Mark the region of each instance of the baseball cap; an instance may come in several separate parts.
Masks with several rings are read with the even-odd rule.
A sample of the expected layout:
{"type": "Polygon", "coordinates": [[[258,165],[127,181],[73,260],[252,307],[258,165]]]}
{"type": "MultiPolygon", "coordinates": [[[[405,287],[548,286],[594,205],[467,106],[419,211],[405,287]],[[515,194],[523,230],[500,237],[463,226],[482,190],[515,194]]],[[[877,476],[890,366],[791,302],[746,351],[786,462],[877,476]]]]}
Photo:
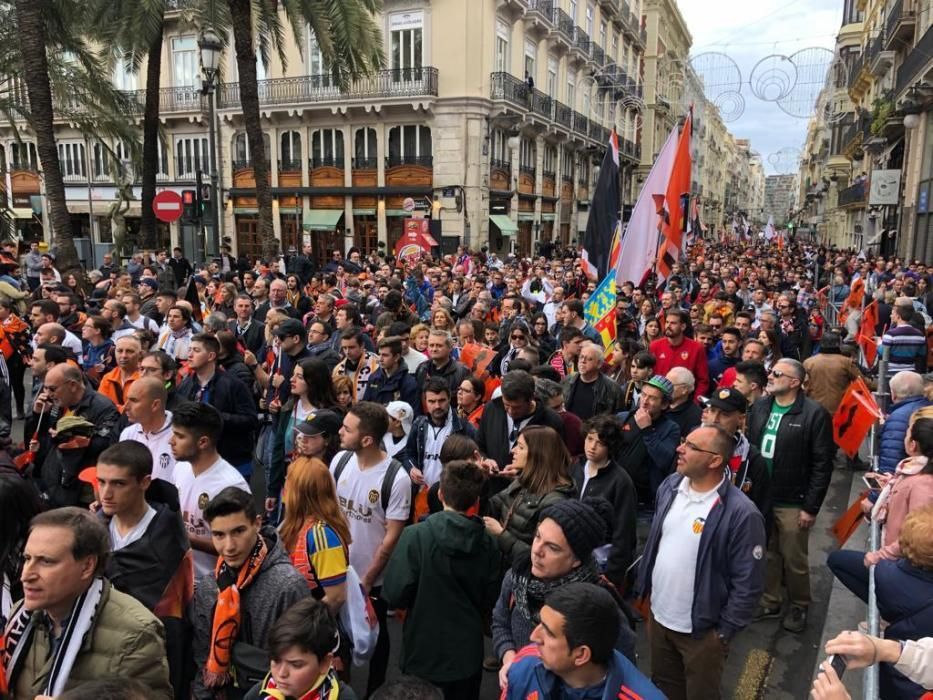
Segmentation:
{"type": "Polygon", "coordinates": [[[302,323],[296,319],[292,318],[288,318],[283,320],[277,327],[273,334],[279,338],[295,336],[305,336],[306,332],[302,323]]]}
{"type": "Polygon", "coordinates": [[[405,433],[407,434],[411,431],[413,419],[413,410],[408,403],[401,401],[393,401],[387,404],[386,409],[388,414],[401,422],[405,433]]]}
{"type": "Polygon", "coordinates": [[[328,410],[320,410],[312,413],[307,416],[305,420],[297,422],[294,427],[295,431],[308,436],[314,436],[323,434],[332,435],[337,435],[342,424],[342,419],[336,412],[328,410]]]}
{"type": "Polygon", "coordinates": [[[661,375],[653,375],[647,382],[647,384],[656,388],[662,393],[663,397],[669,400],[671,399],[673,392],[673,383],[668,379],[661,375]]]}
{"type": "Polygon", "coordinates": [[[707,401],[707,405],[712,406],[722,411],[746,413],[748,405],[746,398],[736,389],[729,387],[715,390],[712,395],[707,401]]]}

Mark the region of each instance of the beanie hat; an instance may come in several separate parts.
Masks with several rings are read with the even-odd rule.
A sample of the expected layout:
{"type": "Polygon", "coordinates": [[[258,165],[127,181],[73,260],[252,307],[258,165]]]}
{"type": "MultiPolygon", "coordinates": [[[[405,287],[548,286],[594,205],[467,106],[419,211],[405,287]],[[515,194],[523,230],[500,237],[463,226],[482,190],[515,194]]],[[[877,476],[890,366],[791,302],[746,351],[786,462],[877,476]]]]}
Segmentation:
{"type": "Polygon", "coordinates": [[[672,396],[674,387],[672,382],[664,376],[660,375],[653,375],[647,382],[647,384],[656,388],[661,392],[664,398],[670,400],[672,396]]]}
{"type": "Polygon", "coordinates": [[[581,501],[573,499],[566,499],[549,506],[542,511],[540,519],[549,518],[555,521],[561,528],[576,558],[582,562],[589,561],[594,549],[607,543],[611,533],[612,507],[607,500],[600,498],[588,498],[581,501]]]}

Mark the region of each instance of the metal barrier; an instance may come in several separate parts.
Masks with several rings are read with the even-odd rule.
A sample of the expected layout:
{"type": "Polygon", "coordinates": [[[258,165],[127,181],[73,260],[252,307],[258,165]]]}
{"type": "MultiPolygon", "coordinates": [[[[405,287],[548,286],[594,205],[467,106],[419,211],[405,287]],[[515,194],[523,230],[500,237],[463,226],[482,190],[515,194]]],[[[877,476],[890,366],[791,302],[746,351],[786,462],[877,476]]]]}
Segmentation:
{"type": "MultiPolygon", "coordinates": [[[[867,621],[869,634],[875,637],[880,637],[880,615],[876,598],[875,581],[875,564],[869,567],[868,608],[867,621]]],[[[882,411],[886,411],[888,404],[888,383],[887,372],[890,354],[890,346],[883,346],[878,372],[878,382],[875,394],[877,402],[882,411]]],[[[877,663],[865,668],[863,695],[864,700],[877,700],[879,691],[879,669],[877,663]]],[[[878,469],[880,432],[876,423],[871,428],[869,448],[870,461],[873,471],[878,469]]],[[[880,525],[876,519],[872,519],[870,524],[869,551],[877,551],[880,547],[880,525]]]]}

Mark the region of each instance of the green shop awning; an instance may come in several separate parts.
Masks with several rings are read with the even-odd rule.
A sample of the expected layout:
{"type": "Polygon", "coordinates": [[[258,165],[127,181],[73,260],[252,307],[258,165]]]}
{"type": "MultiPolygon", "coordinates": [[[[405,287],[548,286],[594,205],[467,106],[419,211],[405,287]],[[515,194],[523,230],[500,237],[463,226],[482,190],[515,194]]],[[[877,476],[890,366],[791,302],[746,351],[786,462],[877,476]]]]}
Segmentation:
{"type": "Polygon", "coordinates": [[[338,222],[344,214],[344,209],[311,209],[304,212],[303,225],[306,230],[319,231],[331,231],[335,229],[338,222]]]}
{"type": "Polygon", "coordinates": [[[512,235],[518,232],[516,223],[511,220],[511,218],[505,215],[490,215],[490,221],[496,225],[503,235],[512,235]]]}

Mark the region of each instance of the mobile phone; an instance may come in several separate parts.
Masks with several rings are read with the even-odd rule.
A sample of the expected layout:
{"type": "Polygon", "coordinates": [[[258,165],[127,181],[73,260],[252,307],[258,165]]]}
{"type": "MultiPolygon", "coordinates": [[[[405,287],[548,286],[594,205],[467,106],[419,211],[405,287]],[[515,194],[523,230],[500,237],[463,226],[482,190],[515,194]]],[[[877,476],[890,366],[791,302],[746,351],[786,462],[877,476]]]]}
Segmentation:
{"type": "Polygon", "coordinates": [[[878,475],[874,473],[869,472],[864,474],[862,478],[864,483],[872,490],[881,490],[882,487],[878,479],[878,475]]]}
{"type": "Polygon", "coordinates": [[[847,666],[847,661],[844,655],[836,654],[828,657],[829,662],[839,679],[842,679],[847,666]]]}

